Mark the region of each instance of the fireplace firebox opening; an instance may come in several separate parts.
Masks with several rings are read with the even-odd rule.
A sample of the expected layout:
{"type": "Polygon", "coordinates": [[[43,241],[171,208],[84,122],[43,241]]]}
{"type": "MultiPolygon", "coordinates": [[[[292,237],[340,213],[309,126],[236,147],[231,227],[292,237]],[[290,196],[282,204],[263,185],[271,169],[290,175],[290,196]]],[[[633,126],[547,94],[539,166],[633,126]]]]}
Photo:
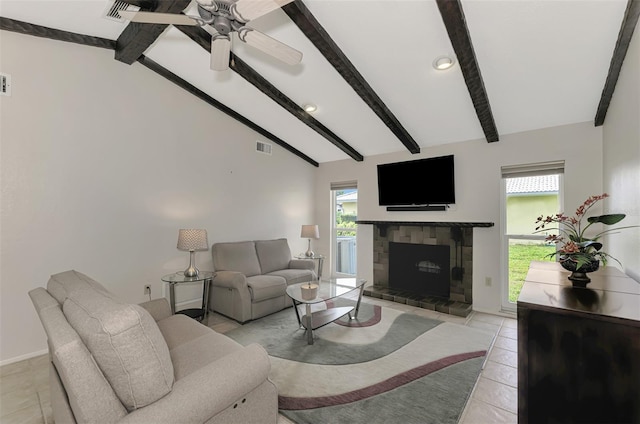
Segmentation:
{"type": "Polygon", "coordinates": [[[389,242],[389,288],[404,291],[424,296],[435,296],[450,299],[450,246],[403,243],[389,242]]]}

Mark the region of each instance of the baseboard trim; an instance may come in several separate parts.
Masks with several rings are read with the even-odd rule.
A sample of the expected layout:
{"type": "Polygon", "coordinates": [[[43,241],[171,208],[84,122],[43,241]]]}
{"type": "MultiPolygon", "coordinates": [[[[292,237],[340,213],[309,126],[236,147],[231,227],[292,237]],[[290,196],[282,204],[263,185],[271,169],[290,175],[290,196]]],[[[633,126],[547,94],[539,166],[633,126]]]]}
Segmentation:
{"type": "Polygon", "coordinates": [[[44,350],[37,351],[22,355],[12,358],[0,361],[0,366],[8,365],[25,360],[29,359],[46,354],[48,353],[48,349],[44,349],[44,350]]]}

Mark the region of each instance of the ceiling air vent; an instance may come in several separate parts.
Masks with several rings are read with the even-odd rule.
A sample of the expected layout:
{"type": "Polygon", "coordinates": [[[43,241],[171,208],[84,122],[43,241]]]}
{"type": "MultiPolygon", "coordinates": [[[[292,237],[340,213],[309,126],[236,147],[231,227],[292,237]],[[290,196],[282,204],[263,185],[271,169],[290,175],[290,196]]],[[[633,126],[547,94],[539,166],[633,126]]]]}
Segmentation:
{"type": "Polygon", "coordinates": [[[119,22],[125,22],[125,20],[120,16],[118,12],[122,10],[135,11],[141,10],[136,6],[131,5],[126,2],[117,0],[110,0],[107,5],[103,14],[103,17],[107,19],[112,20],[119,22]]]}
{"type": "Polygon", "coordinates": [[[256,151],[262,153],[270,155],[272,154],[272,145],[270,144],[259,141],[257,141],[256,144],[256,151]]]}

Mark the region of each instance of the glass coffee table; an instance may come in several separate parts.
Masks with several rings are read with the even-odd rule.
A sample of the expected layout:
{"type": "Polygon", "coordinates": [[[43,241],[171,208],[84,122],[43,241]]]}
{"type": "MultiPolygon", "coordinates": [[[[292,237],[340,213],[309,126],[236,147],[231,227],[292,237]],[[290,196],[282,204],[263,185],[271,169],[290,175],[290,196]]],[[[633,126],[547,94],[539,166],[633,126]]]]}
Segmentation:
{"type": "Polygon", "coordinates": [[[306,331],[308,344],[313,344],[313,330],[319,328],[336,320],[345,315],[349,314],[350,319],[357,318],[366,280],[355,278],[333,278],[335,279],[308,282],[295,284],[288,286],[286,290],[287,295],[293,300],[294,308],[298,322],[306,331]],[[344,296],[357,290],[358,292],[358,299],[355,307],[351,306],[345,307],[337,307],[319,311],[311,312],[311,305],[344,296]],[[308,294],[302,291],[311,285],[318,285],[317,293],[315,297],[310,300],[308,294]],[[301,304],[305,304],[305,314],[301,317],[297,307],[301,304]],[[355,312],[352,317],[351,311],[355,312]]]}

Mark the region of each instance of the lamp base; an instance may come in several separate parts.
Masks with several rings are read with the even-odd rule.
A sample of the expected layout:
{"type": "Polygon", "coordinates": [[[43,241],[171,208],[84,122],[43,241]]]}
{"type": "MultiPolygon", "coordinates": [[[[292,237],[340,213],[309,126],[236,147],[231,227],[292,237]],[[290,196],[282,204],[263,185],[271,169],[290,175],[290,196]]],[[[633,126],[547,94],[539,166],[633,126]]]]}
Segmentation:
{"type": "Polygon", "coordinates": [[[199,274],[199,270],[196,268],[194,267],[190,267],[184,271],[185,278],[186,277],[197,277],[199,274]]]}
{"type": "Polygon", "coordinates": [[[314,256],[314,252],[311,249],[311,239],[308,239],[308,250],[305,252],[305,256],[308,257],[312,257],[314,256]]]}
{"type": "Polygon", "coordinates": [[[184,271],[184,275],[187,277],[197,277],[200,271],[196,268],[195,263],[195,253],[194,251],[190,251],[190,260],[189,267],[184,271]]]}

